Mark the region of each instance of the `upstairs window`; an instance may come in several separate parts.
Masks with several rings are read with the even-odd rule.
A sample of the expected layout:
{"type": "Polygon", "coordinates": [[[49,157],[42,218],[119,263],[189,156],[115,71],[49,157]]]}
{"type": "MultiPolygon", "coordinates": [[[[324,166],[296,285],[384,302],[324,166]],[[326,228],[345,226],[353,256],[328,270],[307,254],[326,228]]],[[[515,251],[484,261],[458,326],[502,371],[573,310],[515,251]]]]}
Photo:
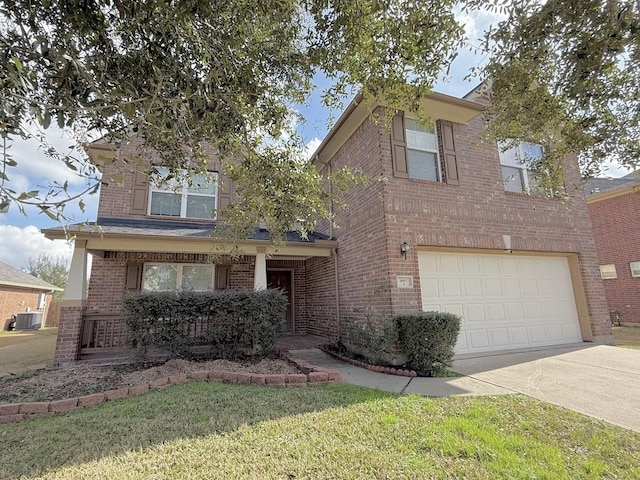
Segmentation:
{"type": "Polygon", "coordinates": [[[407,154],[407,163],[409,178],[437,181],[441,181],[441,175],[438,151],[437,134],[436,135],[435,125],[425,125],[420,123],[414,119],[405,118],[405,123],[407,154]]]}
{"type": "Polygon", "coordinates": [[[634,262],[630,262],[630,266],[631,274],[632,277],[636,278],[640,277],[640,261],[636,261],[634,262]]]}
{"type": "Polygon", "coordinates": [[[499,142],[498,147],[504,187],[505,191],[514,192],[529,192],[535,189],[539,185],[533,173],[530,169],[531,164],[543,157],[543,147],[538,144],[524,142],[507,149],[507,143],[499,142]]]}
{"type": "Polygon", "coordinates": [[[603,279],[615,279],[617,278],[617,274],[615,264],[607,264],[605,265],[600,265],[600,271],[602,280],[603,279]]]}
{"type": "Polygon", "coordinates": [[[192,174],[189,178],[185,178],[185,172],[181,171],[177,177],[169,178],[169,169],[165,167],[156,167],[157,174],[151,179],[150,190],[149,215],[156,215],[186,218],[215,219],[215,212],[217,205],[218,178],[217,173],[209,172],[202,174],[192,174]]]}
{"type": "Polygon", "coordinates": [[[212,290],[214,287],[214,265],[208,265],[155,263],[147,263],[144,267],[142,287],[144,291],[172,291],[179,290],[202,291],[212,290]]]}

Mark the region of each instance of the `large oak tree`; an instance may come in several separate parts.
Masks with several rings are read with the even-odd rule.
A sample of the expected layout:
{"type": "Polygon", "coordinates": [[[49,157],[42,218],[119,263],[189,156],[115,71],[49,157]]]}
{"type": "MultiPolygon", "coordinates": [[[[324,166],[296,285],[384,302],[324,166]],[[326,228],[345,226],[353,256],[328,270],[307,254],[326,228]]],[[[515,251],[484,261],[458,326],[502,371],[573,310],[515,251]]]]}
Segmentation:
{"type": "MultiPolygon", "coordinates": [[[[289,131],[295,118],[294,105],[304,103],[314,88],[313,77],[319,72],[333,81],[323,98],[326,107],[334,107],[355,88],[367,98],[383,95],[391,107],[416,110],[418,98],[431,90],[440,72],[448,67],[466,40],[455,9],[492,8],[505,19],[487,32],[483,46],[489,62],[474,74],[492,88],[488,136],[493,140],[529,140],[551,145],[544,166],[556,182],[562,173],[558,159],[569,151],[578,153],[587,171],[611,156],[625,165],[634,165],[638,157],[640,23],[638,2],[615,0],[546,1],[510,0],[479,1],[419,0],[173,0],[0,0],[0,132],[3,142],[3,167],[0,173],[0,204],[36,205],[52,217],[59,217],[65,204],[76,199],[64,184],[26,193],[11,190],[10,176],[19,159],[11,157],[11,144],[33,136],[31,126],[72,128],[79,136],[90,131],[114,142],[124,142],[134,134],[145,141],[142,147],[160,152],[164,164],[175,170],[186,166],[205,168],[204,142],[214,145],[223,159],[243,158],[229,173],[244,195],[230,217],[249,224],[262,217],[275,234],[297,226],[308,231],[318,215],[330,217],[329,203],[335,199],[323,190],[324,180],[308,162],[299,161],[303,142],[289,131]]],[[[48,152],[85,177],[94,178],[96,173],[81,153],[70,155],[49,148],[48,152]]],[[[341,171],[336,183],[346,188],[360,179],[355,171],[341,171]]]]}

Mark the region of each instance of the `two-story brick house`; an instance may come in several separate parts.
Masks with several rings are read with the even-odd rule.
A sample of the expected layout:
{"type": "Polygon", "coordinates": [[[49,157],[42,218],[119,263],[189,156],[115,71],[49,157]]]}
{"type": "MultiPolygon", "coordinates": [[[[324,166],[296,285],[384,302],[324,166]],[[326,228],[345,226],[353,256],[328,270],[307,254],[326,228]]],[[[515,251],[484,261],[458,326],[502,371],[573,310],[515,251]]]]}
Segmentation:
{"type": "Polygon", "coordinates": [[[637,171],[620,178],[595,178],[588,181],[585,187],[589,212],[600,265],[600,272],[612,320],[627,324],[640,324],[640,234],[640,177],[637,171]]]}
{"type": "Polygon", "coordinates": [[[433,127],[426,126],[400,111],[393,118],[390,132],[373,120],[370,111],[382,116],[383,105],[353,102],[317,150],[314,159],[319,168],[331,170],[346,166],[361,167],[371,178],[386,178],[375,190],[364,186],[351,191],[347,199],[350,209],[339,213],[340,229],[332,231],[325,226],[319,230],[337,241],[340,322],[422,310],[445,310],[462,315],[462,329],[455,351],[462,355],[585,341],[611,343],[612,339],[587,208],[580,186],[580,173],[575,156],[566,160],[565,188],[570,198],[549,198],[531,193],[536,180],[526,168],[528,156],[542,155],[542,147],[525,143],[502,152],[496,145],[481,142],[480,135],[485,125],[479,104],[434,93],[423,100],[423,111],[436,121],[433,127]]]}
{"type": "MultiPolygon", "coordinates": [[[[354,99],[312,157],[318,169],[327,171],[345,166],[357,167],[372,178],[387,179],[352,190],[347,197],[349,209],[337,211],[340,228],[335,230],[322,221],[307,242],[292,234],[284,247],[274,249],[268,242],[268,233],[259,229],[230,256],[232,245],[210,234],[223,219],[194,218],[233,199],[233,185],[226,181],[214,158],[210,166],[213,180],[171,191],[156,186],[138,169],[125,170],[125,183],[110,183],[102,188],[97,219],[101,230],[84,229],[78,232],[56,355],[56,364],[72,363],[81,354],[106,345],[86,333],[119,328],[121,301],[127,290],[165,288],[221,288],[283,286],[291,293],[291,311],[286,331],[336,338],[341,324],[366,317],[374,321],[401,312],[440,309],[463,314],[463,329],[456,349],[460,354],[533,347],[582,341],[611,342],[610,329],[585,200],[579,191],[568,201],[525,194],[530,180],[525,166],[514,152],[499,153],[497,146],[482,143],[478,136],[484,125],[480,103],[434,93],[424,98],[424,111],[437,122],[434,129],[398,112],[393,119],[391,131],[373,118],[385,106],[354,99]],[[84,286],[87,252],[94,256],[88,295],[84,286]]],[[[106,145],[93,145],[92,156],[107,179],[120,164],[102,160],[135,152],[135,143],[118,150],[106,145]]],[[[575,159],[567,159],[567,189],[581,179],[575,159]]],[[[47,238],[61,238],[61,228],[45,230],[47,238]]],[[[535,150],[536,146],[526,145],[519,149],[535,150]]]]}

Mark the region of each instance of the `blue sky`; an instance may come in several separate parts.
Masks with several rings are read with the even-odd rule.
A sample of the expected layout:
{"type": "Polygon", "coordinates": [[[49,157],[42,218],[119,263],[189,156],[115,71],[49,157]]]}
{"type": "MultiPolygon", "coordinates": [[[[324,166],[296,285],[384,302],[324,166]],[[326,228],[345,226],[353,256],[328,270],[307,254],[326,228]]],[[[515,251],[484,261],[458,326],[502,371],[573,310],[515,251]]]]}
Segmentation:
{"type": "MultiPolygon", "coordinates": [[[[21,269],[29,257],[34,257],[43,252],[56,256],[70,257],[73,247],[66,242],[46,240],[39,230],[59,225],[34,208],[28,208],[24,216],[14,205],[7,214],[0,214],[0,260],[21,269]]],[[[26,191],[40,185],[47,185],[55,180],[61,183],[68,181],[72,192],[82,191],[87,182],[67,168],[63,163],[47,157],[36,142],[15,141],[11,148],[11,154],[20,166],[10,173],[11,184],[16,191],[26,191]]],[[[489,12],[477,12],[472,15],[460,14],[458,18],[464,24],[469,42],[469,48],[462,50],[450,68],[450,78],[441,80],[436,86],[436,91],[458,97],[462,97],[478,84],[478,80],[464,80],[470,68],[481,64],[483,59],[471,50],[487,27],[499,18],[489,12]]],[[[312,152],[329,130],[328,119],[332,116],[335,121],[341,112],[327,110],[321,104],[322,91],[329,85],[328,80],[319,76],[316,79],[317,90],[310,96],[308,103],[297,108],[306,120],[297,126],[298,132],[308,144],[308,150],[312,152]]],[[[96,219],[98,194],[82,198],[86,205],[84,214],[78,207],[77,202],[68,206],[65,210],[72,222],[92,221],[96,219]]],[[[61,131],[54,127],[47,130],[47,138],[50,144],[60,151],[66,151],[73,141],[61,131]]],[[[628,172],[611,165],[607,171],[607,175],[617,177],[624,175],[628,172]]]]}

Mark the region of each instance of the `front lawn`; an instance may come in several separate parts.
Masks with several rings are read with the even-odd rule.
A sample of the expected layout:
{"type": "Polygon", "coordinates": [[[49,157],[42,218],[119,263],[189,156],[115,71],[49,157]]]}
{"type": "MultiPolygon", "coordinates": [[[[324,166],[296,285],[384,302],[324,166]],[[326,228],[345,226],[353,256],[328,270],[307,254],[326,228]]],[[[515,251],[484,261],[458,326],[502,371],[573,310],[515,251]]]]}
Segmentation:
{"type": "Polygon", "coordinates": [[[142,396],[104,404],[67,415],[0,426],[3,453],[0,457],[0,478],[37,477],[63,479],[189,478],[193,479],[270,478],[278,479],[327,478],[465,478],[469,479],[522,478],[568,479],[573,478],[640,478],[640,435],[524,396],[426,398],[394,395],[343,384],[290,389],[197,382],[154,391],[142,396]]]}
{"type": "Polygon", "coordinates": [[[640,349],[640,326],[623,327],[621,326],[613,326],[612,330],[616,346],[624,347],[625,348],[640,349]]]}

